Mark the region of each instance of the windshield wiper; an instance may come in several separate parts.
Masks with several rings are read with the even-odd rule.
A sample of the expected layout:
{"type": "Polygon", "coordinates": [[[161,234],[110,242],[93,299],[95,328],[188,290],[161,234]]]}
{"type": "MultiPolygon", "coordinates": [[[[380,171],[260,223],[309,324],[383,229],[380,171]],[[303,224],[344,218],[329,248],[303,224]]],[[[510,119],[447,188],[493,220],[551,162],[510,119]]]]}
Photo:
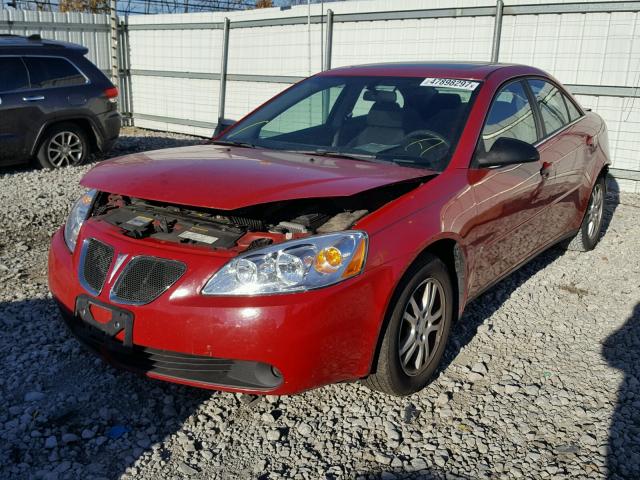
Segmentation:
{"type": "Polygon", "coordinates": [[[215,145],[232,146],[247,148],[255,148],[257,147],[253,144],[245,142],[241,142],[224,140],[212,140],[210,143],[215,145]]]}
{"type": "Polygon", "coordinates": [[[378,162],[378,160],[375,155],[352,153],[346,153],[338,151],[333,151],[321,149],[314,150],[290,150],[290,152],[295,153],[334,158],[342,158],[347,159],[367,161],[378,162]]]}

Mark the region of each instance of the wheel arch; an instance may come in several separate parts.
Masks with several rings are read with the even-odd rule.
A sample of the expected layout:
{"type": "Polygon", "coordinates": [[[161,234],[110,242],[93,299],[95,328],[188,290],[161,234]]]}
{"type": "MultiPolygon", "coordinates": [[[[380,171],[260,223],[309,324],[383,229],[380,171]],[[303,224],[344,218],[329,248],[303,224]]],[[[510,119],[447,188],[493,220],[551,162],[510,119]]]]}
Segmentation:
{"type": "Polygon", "coordinates": [[[391,313],[397,299],[401,293],[401,287],[412,272],[414,267],[422,263],[427,256],[432,255],[440,259],[446,266],[451,279],[454,297],[453,318],[454,323],[459,319],[462,313],[466,299],[467,261],[466,254],[459,240],[453,237],[445,236],[432,241],[421,250],[407,267],[394,286],[393,292],[387,305],[382,323],[379,330],[369,370],[373,373],[378,361],[384,335],[391,317],[391,313]]]}
{"type": "Polygon", "coordinates": [[[92,153],[99,151],[99,143],[101,140],[101,136],[92,121],[87,117],[73,117],[63,118],[56,118],[46,123],[40,128],[32,147],[31,156],[33,156],[37,154],[48,131],[58,125],[68,123],[74,124],[85,131],[90,144],[91,152],[92,153]]]}
{"type": "Polygon", "coordinates": [[[604,164],[601,168],[597,178],[602,177],[603,177],[605,181],[604,183],[605,185],[605,195],[608,191],[608,185],[610,164],[604,164]]]}

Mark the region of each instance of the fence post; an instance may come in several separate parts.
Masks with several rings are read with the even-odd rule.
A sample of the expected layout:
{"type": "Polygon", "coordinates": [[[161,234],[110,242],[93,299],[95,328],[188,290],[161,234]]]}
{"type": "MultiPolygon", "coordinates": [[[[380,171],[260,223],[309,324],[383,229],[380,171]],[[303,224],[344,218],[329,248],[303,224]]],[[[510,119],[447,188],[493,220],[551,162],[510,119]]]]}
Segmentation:
{"type": "Polygon", "coordinates": [[[132,89],[130,67],[129,49],[128,26],[127,16],[119,21],[119,26],[118,31],[119,35],[118,48],[119,82],[122,100],[121,105],[121,113],[123,114],[125,125],[133,126],[133,112],[132,89]]]}
{"type": "Polygon", "coordinates": [[[229,47],[229,40],[230,22],[229,18],[225,18],[223,25],[223,32],[221,61],[219,87],[218,121],[216,127],[216,133],[222,131],[224,121],[225,113],[226,92],[227,80],[228,53],[229,47]]]}
{"type": "Polygon", "coordinates": [[[324,66],[323,70],[327,70],[331,69],[332,52],[333,34],[333,18],[334,14],[332,10],[328,8],[327,13],[326,38],[325,51],[324,66]]]}
{"type": "Polygon", "coordinates": [[[491,58],[491,62],[498,62],[501,36],[502,21],[504,4],[503,0],[497,0],[496,4],[496,8],[493,39],[491,58]]]}
{"type": "Polygon", "coordinates": [[[116,0],[109,0],[110,30],[110,39],[111,61],[111,72],[112,82],[116,85],[118,85],[119,66],[120,65],[118,55],[118,30],[117,9],[116,0]]]}

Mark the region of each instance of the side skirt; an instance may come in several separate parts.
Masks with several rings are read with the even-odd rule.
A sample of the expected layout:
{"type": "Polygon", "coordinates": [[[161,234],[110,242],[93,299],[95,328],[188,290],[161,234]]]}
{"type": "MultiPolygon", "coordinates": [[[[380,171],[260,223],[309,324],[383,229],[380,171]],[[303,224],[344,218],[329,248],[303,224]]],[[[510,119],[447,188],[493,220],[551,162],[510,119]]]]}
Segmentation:
{"type": "Polygon", "coordinates": [[[465,306],[477,298],[497,284],[523,266],[528,263],[540,254],[558,244],[569,238],[571,238],[577,234],[580,228],[578,228],[553,240],[550,244],[538,249],[531,255],[499,277],[495,280],[484,287],[475,294],[467,299],[465,306]]]}

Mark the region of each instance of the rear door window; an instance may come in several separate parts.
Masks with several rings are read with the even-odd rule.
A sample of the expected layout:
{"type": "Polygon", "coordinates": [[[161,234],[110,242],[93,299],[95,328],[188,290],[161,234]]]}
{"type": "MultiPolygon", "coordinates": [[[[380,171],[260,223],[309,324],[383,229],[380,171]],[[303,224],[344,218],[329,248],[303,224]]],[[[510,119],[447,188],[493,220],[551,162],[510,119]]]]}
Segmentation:
{"type": "Polygon", "coordinates": [[[559,130],[570,122],[569,113],[561,92],[554,86],[550,83],[545,81],[536,79],[537,80],[529,80],[529,84],[539,107],[542,119],[547,136],[559,130]]]}
{"type": "Polygon", "coordinates": [[[29,87],[29,78],[24,64],[19,57],[0,57],[0,92],[8,92],[25,89],[29,87]]]}
{"type": "Polygon", "coordinates": [[[377,84],[376,86],[364,88],[360,93],[351,113],[351,117],[356,117],[366,115],[370,112],[371,108],[375,102],[381,95],[385,95],[384,92],[388,92],[387,97],[391,98],[393,97],[400,107],[404,107],[404,98],[395,85],[391,85],[377,84]]]}
{"type": "Polygon", "coordinates": [[[49,88],[82,85],[88,82],[82,73],[70,62],[64,58],[46,57],[24,57],[30,76],[32,88],[49,88]]]}

